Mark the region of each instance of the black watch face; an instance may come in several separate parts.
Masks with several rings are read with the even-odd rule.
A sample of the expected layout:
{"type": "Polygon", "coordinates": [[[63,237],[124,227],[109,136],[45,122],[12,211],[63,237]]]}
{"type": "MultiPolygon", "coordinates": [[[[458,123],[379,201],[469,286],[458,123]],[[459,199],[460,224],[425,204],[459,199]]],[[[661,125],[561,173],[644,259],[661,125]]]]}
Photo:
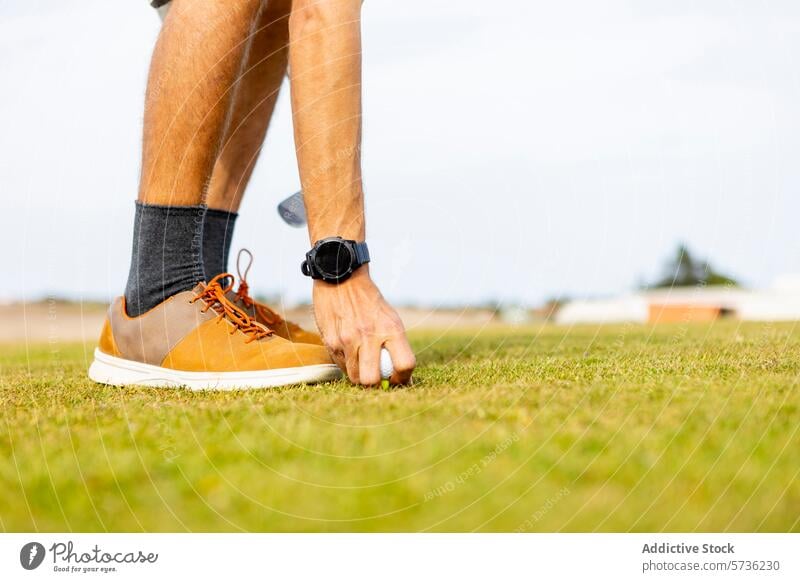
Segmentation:
{"type": "Polygon", "coordinates": [[[350,248],[341,242],[337,241],[323,242],[316,250],[315,257],[315,265],[318,271],[326,278],[337,278],[348,273],[351,269],[353,262],[353,257],[350,248]]]}

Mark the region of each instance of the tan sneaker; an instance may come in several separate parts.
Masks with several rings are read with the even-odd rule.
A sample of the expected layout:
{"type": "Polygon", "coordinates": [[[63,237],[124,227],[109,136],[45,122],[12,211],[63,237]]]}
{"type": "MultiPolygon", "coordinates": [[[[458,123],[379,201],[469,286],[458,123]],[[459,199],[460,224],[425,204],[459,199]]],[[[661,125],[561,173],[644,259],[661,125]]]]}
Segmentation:
{"type": "Polygon", "coordinates": [[[241,248],[237,256],[237,273],[239,277],[239,285],[234,293],[231,289],[227,295],[229,300],[245,311],[252,318],[271,329],[279,336],[293,342],[319,345],[323,345],[322,338],[318,333],[306,330],[295,323],[285,320],[276,312],[268,306],[253,299],[249,296],[249,288],[246,278],[252,265],[253,259],[252,253],[247,249],[241,248]],[[243,275],[239,264],[243,254],[248,255],[249,261],[243,275]]]}
{"type": "Polygon", "coordinates": [[[117,298],[110,307],[88,376],[96,382],[114,385],[143,385],[159,387],[187,387],[191,389],[217,389],[260,388],[334,380],[340,376],[340,370],[331,360],[326,349],[321,346],[290,342],[251,318],[248,314],[228,300],[226,294],[231,286],[223,287],[220,282],[233,277],[227,273],[216,277],[208,284],[200,283],[193,290],[178,293],[142,315],[132,318],[126,314],[124,297],[117,298]]]}

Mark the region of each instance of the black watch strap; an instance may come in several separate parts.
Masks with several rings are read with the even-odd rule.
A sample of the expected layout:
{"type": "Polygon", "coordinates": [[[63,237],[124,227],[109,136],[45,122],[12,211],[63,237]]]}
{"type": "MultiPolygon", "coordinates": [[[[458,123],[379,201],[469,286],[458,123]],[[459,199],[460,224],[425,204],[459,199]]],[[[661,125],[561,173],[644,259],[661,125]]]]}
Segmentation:
{"type": "Polygon", "coordinates": [[[370,261],[370,257],[368,247],[366,242],[357,242],[354,244],[355,258],[358,267],[370,261]]]}

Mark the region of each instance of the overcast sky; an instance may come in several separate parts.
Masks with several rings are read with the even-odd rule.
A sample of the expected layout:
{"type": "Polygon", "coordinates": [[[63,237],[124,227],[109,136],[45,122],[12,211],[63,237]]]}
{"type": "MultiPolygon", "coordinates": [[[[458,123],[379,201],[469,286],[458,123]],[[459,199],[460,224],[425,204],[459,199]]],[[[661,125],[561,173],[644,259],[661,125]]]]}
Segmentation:
{"type": "MultiPolygon", "coordinates": [[[[373,274],[389,297],[400,302],[443,304],[496,300],[534,303],[555,295],[594,296],[625,291],[652,277],[681,240],[722,270],[760,288],[782,273],[800,272],[800,3],[795,0],[568,1],[449,2],[371,0],[364,5],[365,175],[373,274]]],[[[128,268],[133,207],[139,169],[143,93],[150,53],[160,22],[145,0],[13,1],[0,3],[0,183],[5,209],[0,215],[0,243],[6,275],[0,278],[0,298],[37,298],[47,293],[105,299],[122,292],[128,268]]],[[[234,241],[257,255],[251,282],[258,292],[283,293],[290,301],[308,298],[310,286],[297,267],[307,247],[306,233],[282,225],[274,205],[298,187],[286,91],[243,206],[234,241]]]]}

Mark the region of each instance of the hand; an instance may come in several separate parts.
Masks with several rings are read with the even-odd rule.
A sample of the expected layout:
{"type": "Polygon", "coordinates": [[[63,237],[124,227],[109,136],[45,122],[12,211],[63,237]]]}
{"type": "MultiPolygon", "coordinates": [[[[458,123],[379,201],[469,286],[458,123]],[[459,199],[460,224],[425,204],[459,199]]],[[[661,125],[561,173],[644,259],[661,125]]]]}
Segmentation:
{"type": "Polygon", "coordinates": [[[315,280],[313,294],[315,317],[323,339],[337,365],[344,370],[353,383],[370,386],[380,384],[380,351],[383,346],[389,351],[393,361],[394,373],[389,382],[395,384],[407,384],[417,362],[406,337],[404,327],[397,313],[385,300],[369,275],[368,266],[364,265],[355,272],[349,279],[338,285],[315,280]]]}

